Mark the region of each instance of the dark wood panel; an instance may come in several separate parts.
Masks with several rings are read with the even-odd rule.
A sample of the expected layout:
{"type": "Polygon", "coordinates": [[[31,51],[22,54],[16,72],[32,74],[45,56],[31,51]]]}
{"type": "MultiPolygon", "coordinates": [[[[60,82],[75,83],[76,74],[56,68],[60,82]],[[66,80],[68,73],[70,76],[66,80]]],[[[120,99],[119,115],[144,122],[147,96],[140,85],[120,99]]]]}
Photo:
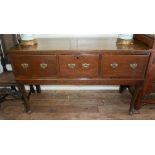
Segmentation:
{"type": "MultiPolygon", "coordinates": [[[[150,74],[152,77],[152,81],[155,81],[155,55],[152,54],[153,56],[152,60],[149,61],[152,61],[151,66],[152,70],[151,68],[150,74]]],[[[155,51],[154,50],[154,52],[155,52],[155,51]]]]}
{"type": "Polygon", "coordinates": [[[138,85],[143,83],[144,79],[144,78],[135,79],[121,78],[103,78],[105,79],[99,78],[16,78],[17,82],[23,84],[35,84],[50,85],[54,84],[55,85],[126,85],[138,85]]]}
{"type": "Polygon", "coordinates": [[[135,39],[141,41],[142,42],[148,46],[149,46],[150,49],[154,48],[153,47],[154,42],[154,38],[151,37],[146,35],[139,34],[135,34],[134,37],[135,39]]]}
{"type": "Polygon", "coordinates": [[[153,87],[152,92],[155,93],[155,81],[152,83],[153,87]]]}
{"type": "Polygon", "coordinates": [[[142,56],[144,55],[139,56],[135,55],[127,55],[129,56],[121,55],[116,55],[118,56],[110,55],[103,55],[102,58],[102,76],[105,77],[115,77],[120,78],[118,77],[138,78],[142,77],[141,78],[145,76],[145,72],[147,67],[149,57],[147,56],[142,56]]]}
{"type": "Polygon", "coordinates": [[[48,77],[55,76],[57,73],[57,60],[55,55],[46,55],[42,56],[38,55],[32,56],[34,55],[11,55],[11,61],[16,78],[21,77],[33,78],[36,77],[48,77]],[[24,64],[25,66],[25,67],[23,66],[24,64]]]}
{"type": "Polygon", "coordinates": [[[65,77],[97,77],[99,73],[99,55],[91,54],[82,54],[80,55],[61,55],[59,56],[60,76],[65,77]]]}

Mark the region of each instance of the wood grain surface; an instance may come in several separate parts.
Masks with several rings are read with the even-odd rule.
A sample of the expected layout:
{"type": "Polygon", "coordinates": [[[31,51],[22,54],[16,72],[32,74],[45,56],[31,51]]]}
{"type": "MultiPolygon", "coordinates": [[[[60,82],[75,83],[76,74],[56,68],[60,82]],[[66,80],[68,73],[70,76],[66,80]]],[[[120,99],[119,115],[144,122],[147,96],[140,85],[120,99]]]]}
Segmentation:
{"type": "Polygon", "coordinates": [[[127,91],[120,95],[117,91],[77,91],[73,90],[67,91],[56,91],[52,91],[43,91],[41,95],[36,94],[32,94],[32,96],[30,100],[32,108],[32,113],[28,114],[23,111],[24,107],[21,103],[21,100],[9,100],[3,103],[0,112],[0,119],[5,119],[10,120],[14,119],[23,120],[76,120],[97,120],[95,119],[104,120],[127,120],[132,120],[136,119],[140,120],[151,119],[155,119],[155,105],[149,105],[145,106],[140,110],[140,114],[131,115],[133,116],[128,115],[128,111],[131,95],[127,91]]]}
{"type": "Polygon", "coordinates": [[[25,53],[25,52],[29,53],[34,52],[37,54],[49,54],[47,53],[53,54],[55,53],[62,54],[64,50],[65,52],[65,53],[73,51],[81,51],[90,52],[103,50],[107,50],[107,52],[111,50],[115,50],[113,51],[119,50],[123,50],[127,51],[128,50],[132,51],[137,50],[146,50],[150,49],[150,47],[141,42],[137,40],[134,41],[134,44],[130,45],[118,45],[116,44],[117,40],[117,38],[39,38],[41,39],[37,39],[37,45],[31,46],[18,46],[13,48],[8,52],[15,53],[19,51],[21,52],[19,53],[25,53]]]}

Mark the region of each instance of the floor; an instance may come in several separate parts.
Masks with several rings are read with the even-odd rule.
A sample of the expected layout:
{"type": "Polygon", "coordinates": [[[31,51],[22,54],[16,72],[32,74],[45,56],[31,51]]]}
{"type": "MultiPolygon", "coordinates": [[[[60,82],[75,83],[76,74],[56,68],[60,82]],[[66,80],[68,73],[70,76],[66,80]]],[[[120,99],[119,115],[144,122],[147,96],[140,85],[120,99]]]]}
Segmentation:
{"type": "Polygon", "coordinates": [[[0,112],[0,119],[3,120],[97,120],[95,119],[102,120],[135,120],[155,119],[155,105],[149,105],[145,106],[140,110],[140,114],[135,114],[131,116],[128,113],[129,105],[131,96],[127,91],[120,95],[117,91],[95,91],[93,90],[89,91],[67,90],[69,91],[59,90],[55,90],[57,91],[51,90],[53,91],[43,91],[42,94],[36,95],[38,94],[33,94],[30,99],[32,112],[31,114],[24,113],[24,108],[21,100],[14,100],[10,99],[2,104],[0,112]]]}

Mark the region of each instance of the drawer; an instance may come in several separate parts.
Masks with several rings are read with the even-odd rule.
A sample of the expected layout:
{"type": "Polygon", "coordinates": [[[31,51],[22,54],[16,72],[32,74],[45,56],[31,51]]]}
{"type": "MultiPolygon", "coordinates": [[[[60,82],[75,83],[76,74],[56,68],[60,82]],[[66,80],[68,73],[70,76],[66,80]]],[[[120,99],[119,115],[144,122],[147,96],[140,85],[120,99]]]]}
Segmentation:
{"type": "Polygon", "coordinates": [[[16,77],[31,77],[29,78],[38,77],[48,77],[56,75],[57,71],[56,66],[56,56],[54,55],[11,55],[10,58],[11,58],[11,62],[13,66],[14,74],[15,72],[16,77]]]}
{"type": "Polygon", "coordinates": [[[120,78],[118,77],[135,78],[143,78],[145,76],[145,72],[147,67],[149,56],[145,55],[103,55],[102,58],[102,66],[101,64],[102,76],[105,77],[115,77],[120,78]]]}
{"type": "Polygon", "coordinates": [[[99,55],[95,54],[82,54],[80,55],[60,55],[59,58],[59,66],[60,76],[67,77],[93,77],[98,76],[99,69],[99,55]]]}

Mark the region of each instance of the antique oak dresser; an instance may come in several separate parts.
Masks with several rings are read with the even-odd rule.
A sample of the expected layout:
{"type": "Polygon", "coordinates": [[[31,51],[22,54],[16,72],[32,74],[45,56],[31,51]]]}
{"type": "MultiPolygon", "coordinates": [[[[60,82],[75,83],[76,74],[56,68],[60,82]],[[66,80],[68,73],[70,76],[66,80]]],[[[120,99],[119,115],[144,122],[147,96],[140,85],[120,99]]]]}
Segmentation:
{"type": "Polygon", "coordinates": [[[153,80],[152,72],[153,70],[153,65],[155,62],[153,49],[154,43],[153,39],[145,35],[134,35],[134,43],[131,45],[116,45],[117,38],[55,38],[50,39],[44,38],[37,40],[37,45],[31,46],[18,46],[10,49],[8,53],[13,69],[17,83],[22,94],[24,99],[24,104],[27,112],[31,111],[30,110],[30,104],[27,98],[25,89],[24,85],[28,84],[51,85],[61,85],[59,84],[68,85],[116,85],[132,87],[133,89],[131,101],[129,110],[129,114],[133,114],[135,109],[137,110],[141,108],[142,104],[141,103],[142,98],[151,91],[151,80],[153,80]]]}

